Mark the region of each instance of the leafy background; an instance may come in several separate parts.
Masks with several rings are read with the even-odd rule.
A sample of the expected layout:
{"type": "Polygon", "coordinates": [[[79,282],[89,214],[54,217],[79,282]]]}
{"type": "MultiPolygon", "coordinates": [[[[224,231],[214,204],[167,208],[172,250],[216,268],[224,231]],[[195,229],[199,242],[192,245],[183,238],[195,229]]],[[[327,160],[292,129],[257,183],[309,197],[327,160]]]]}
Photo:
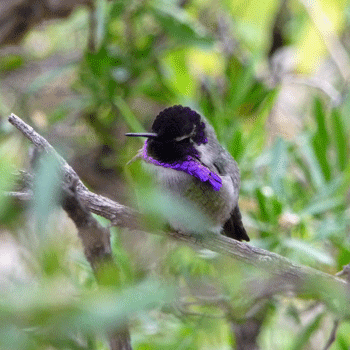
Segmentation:
{"type": "MultiPolygon", "coordinates": [[[[117,201],[135,206],[132,175],[142,182],[143,173],[124,167],[141,145],[139,140],[126,140],[124,132],[149,130],[153,119],[161,109],[174,104],[188,105],[202,113],[213,125],[221,142],[239,162],[242,178],[240,204],[245,225],[254,245],[285,256],[296,262],[334,274],[350,261],[349,218],[349,104],[347,99],[349,80],[349,3],[343,0],[290,1],[190,0],[111,1],[97,0],[91,6],[75,4],[73,11],[64,18],[38,21],[15,46],[3,40],[0,49],[0,186],[2,190],[13,190],[15,170],[28,167],[28,143],[7,123],[7,115],[14,112],[43,134],[66,158],[90,188],[117,201]]],[[[247,312],[252,306],[248,295],[240,295],[240,280],[246,269],[228,258],[210,254],[203,254],[152,235],[139,235],[113,229],[113,251],[120,270],[116,284],[107,288],[98,287],[84,255],[74,226],[56,204],[57,180],[52,161],[48,159],[36,166],[35,201],[31,204],[22,205],[12,201],[3,193],[0,198],[0,347],[6,349],[36,349],[40,348],[77,349],[107,349],[104,333],[129,316],[134,349],[223,349],[236,348],[238,327],[244,327],[247,312]],[[231,312],[216,305],[195,304],[194,289],[209,298],[213,291],[228,298],[231,312]]],[[[277,295],[266,299],[253,319],[259,327],[257,342],[261,349],[321,349],[327,341],[336,315],[326,309],[320,301],[277,295]]],[[[350,323],[343,320],[331,349],[350,349],[350,323]]],[[[149,194],[145,203],[157,202],[158,198],[149,194]]]]}

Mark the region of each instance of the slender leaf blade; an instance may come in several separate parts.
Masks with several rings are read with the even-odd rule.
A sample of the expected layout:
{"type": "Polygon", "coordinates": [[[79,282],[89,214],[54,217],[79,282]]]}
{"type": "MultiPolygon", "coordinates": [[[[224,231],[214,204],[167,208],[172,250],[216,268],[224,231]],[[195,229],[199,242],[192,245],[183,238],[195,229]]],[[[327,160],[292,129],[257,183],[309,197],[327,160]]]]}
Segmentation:
{"type": "Polygon", "coordinates": [[[336,153],[337,157],[337,163],[340,171],[344,171],[349,160],[349,156],[348,152],[349,146],[347,141],[347,137],[345,133],[345,129],[340,112],[336,109],[334,109],[331,116],[332,126],[333,137],[335,142],[336,153]]]}

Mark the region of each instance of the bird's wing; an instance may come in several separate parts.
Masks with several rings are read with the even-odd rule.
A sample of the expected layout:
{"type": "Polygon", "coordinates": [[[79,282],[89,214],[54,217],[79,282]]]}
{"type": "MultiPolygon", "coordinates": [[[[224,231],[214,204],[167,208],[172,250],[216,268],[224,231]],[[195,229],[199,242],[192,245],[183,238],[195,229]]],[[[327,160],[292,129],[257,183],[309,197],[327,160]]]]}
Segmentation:
{"type": "Polygon", "coordinates": [[[230,217],[224,225],[223,228],[223,233],[227,236],[236,240],[241,241],[243,240],[248,241],[250,240],[244,227],[242,220],[242,216],[238,204],[238,193],[240,185],[240,175],[238,167],[236,162],[226,149],[225,149],[217,142],[213,142],[216,138],[215,134],[210,129],[208,137],[209,142],[213,148],[213,154],[217,155],[214,161],[214,165],[220,175],[230,177],[234,187],[236,190],[233,199],[232,197],[233,205],[233,210],[230,217]]]}

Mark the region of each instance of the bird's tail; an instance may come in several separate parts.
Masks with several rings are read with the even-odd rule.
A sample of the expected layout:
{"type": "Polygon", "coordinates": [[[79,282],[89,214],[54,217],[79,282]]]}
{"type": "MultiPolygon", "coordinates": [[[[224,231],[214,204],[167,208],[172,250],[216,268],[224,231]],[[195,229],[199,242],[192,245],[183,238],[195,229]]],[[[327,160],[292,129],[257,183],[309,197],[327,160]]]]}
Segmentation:
{"type": "Polygon", "coordinates": [[[243,225],[242,218],[238,204],[233,211],[230,218],[228,220],[224,225],[223,228],[223,234],[224,234],[228,237],[232,238],[239,241],[245,240],[246,241],[250,241],[250,239],[243,225]]]}

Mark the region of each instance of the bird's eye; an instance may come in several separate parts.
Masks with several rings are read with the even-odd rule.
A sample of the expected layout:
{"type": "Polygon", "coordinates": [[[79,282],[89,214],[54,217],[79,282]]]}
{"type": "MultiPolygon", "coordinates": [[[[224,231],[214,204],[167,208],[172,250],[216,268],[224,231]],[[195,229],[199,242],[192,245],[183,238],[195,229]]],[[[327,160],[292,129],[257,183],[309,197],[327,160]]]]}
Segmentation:
{"type": "Polygon", "coordinates": [[[175,139],[176,142],[179,142],[186,139],[190,138],[192,135],[193,134],[187,134],[189,135],[185,135],[177,137],[175,139]]]}
{"type": "Polygon", "coordinates": [[[189,133],[185,135],[180,136],[175,138],[175,141],[179,142],[186,139],[190,138],[195,135],[196,131],[196,125],[194,125],[192,131],[189,133]]]}

